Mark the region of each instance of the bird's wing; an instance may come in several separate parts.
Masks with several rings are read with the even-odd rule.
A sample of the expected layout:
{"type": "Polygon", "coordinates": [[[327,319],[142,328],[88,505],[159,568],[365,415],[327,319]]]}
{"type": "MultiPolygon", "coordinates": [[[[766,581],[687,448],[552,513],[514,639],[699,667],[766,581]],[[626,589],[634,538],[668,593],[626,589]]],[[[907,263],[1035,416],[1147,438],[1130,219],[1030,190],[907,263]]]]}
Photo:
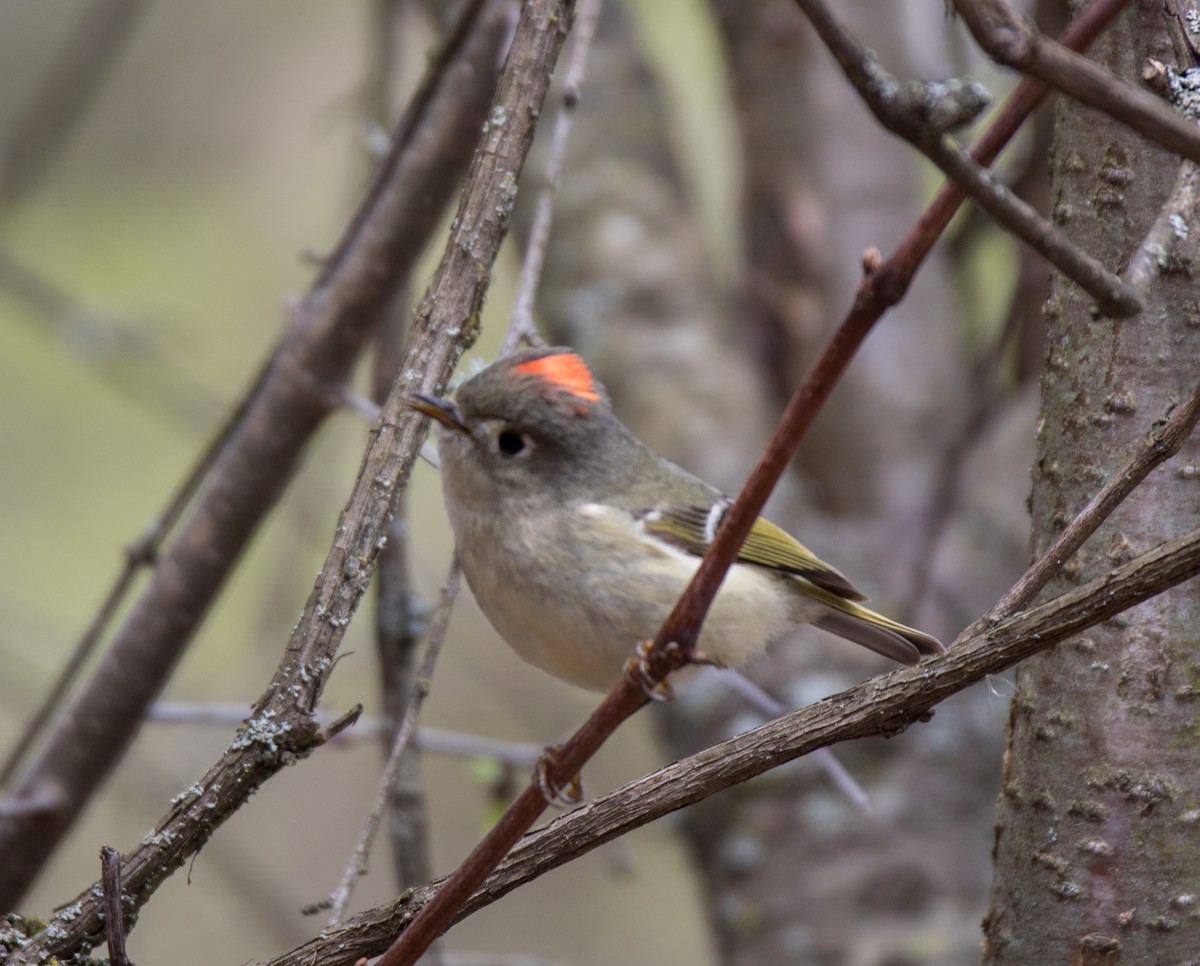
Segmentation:
{"type": "MultiPolygon", "coordinates": [[[[860,601],[867,599],[838,571],[822,561],[780,527],[760,517],[756,521],[738,553],[737,562],[752,564],[797,576],[845,600],[860,601]]],[[[702,556],[712,541],[730,503],[728,499],[705,505],[660,507],[638,513],[648,534],[696,556],[702,556]]]]}

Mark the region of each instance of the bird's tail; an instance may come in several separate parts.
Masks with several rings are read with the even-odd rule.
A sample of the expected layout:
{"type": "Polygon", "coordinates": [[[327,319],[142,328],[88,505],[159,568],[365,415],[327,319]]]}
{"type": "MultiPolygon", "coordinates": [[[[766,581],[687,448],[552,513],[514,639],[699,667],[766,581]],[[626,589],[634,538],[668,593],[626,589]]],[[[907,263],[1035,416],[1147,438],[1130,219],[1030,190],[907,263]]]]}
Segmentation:
{"type": "Polygon", "coordinates": [[[817,626],[903,664],[917,665],[923,657],[945,653],[945,647],[940,641],[930,635],[892,620],[856,603],[831,594],[821,593],[820,598],[829,609],[826,614],[813,622],[817,626]]]}

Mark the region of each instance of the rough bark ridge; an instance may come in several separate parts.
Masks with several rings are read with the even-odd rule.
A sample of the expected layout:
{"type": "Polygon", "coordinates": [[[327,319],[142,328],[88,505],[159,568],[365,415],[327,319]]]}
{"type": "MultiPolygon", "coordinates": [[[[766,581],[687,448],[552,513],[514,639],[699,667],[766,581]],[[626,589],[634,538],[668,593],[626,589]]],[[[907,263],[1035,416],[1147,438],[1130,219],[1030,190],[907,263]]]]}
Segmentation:
{"type": "MultiPolygon", "coordinates": [[[[986,927],[986,963],[1191,963],[1200,947],[1200,836],[1200,777],[1196,720],[1200,641],[1200,598],[1192,588],[1167,593],[1025,664],[1018,673],[997,829],[995,888],[986,927]]],[[[1165,203],[1170,209],[1179,163],[1104,116],[1065,101],[1060,107],[1054,162],[1054,214],[1060,225],[1089,242],[1109,266],[1124,266],[1141,247],[1155,254],[1144,314],[1124,322],[1093,316],[1088,299],[1072,284],[1055,275],[1046,307],[1047,345],[1032,504],[1035,552],[1040,552],[1170,406],[1195,386],[1200,345],[1196,306],[1194,205],[1181,206],[1173,221],[1159,217],[1165,203]]],[[[1081,551],[1049,593],[1060,592],[1138,551],[1195,525],[1198,481],[1187,469],[1200,453],[1194,438],[1176,459],[1160,466],[1081,551]]],[[[1159,3],[1134,5],[1092,53],[1120,76],[1135,77],[1146,55],[1169,60],[1159,3]]]]}

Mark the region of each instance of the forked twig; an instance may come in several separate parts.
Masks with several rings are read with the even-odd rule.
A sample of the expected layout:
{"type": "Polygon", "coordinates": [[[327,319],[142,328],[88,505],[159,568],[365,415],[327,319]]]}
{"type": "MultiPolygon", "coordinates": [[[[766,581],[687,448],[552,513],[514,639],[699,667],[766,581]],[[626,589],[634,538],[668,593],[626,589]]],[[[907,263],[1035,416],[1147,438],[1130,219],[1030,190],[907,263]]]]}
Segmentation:
{"type": "Polygon", "coordinates": [[[1179,451],[1200,419],[1200,385],[1186,400],[1174,408],[1167,417],[1156,422],[1147,435],[1147,442],[1121,466],[1018,582],[982,620],[993,622],[1007,618],[1029,604],[1087,539],[1149,474],[1155,468],[1179,451]]]}
{"type": "Polygon", "coordinates": [[[1081,56],[1067,44],[1057,43],[1039,32],[1004,0],[956,0],[955,6],[977,41],[997,62],[1021,71],[1090,107],[1107,114],[1152,141],[1196,163],[1200,163],[1200,129],[1187,118],[1144,90],[1116,76],[1093,61],[1081,56]]]}

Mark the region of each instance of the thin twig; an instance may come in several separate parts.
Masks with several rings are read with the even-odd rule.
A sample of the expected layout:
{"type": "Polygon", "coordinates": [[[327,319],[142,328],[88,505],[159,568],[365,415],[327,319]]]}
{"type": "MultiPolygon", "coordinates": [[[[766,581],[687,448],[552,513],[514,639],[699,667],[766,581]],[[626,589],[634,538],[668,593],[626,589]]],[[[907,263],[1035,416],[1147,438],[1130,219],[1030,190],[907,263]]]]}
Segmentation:
{"type": "Polygon", "coordinates": [[[364,124],[383,132],[393,113],[392,106],[389,102],[390,91],[398,73],[400,48],[397,41],[401,34],[399,27],[408,5],[404,0],[370,0],[367,11],[368,21],[366,33],[368,48],[367,63],[363,78],[359,113],[364,124]]]}
{"type": "Polygon", "coordinates": [[[100,851],[102,867],[101,883],[104,894],[105,914],[105,931],[110,963],[114,966],[133,966],[126,953],[125,940],[126,936],[122,902],[121,871],[121,856],[117,850],[105,844],[100,851]]]}
{"type": "MultiPolygon", "coordinates": [[[[723,669],[720,676],[722,682],[767,720],[780,717],[791,710],[741,672],[734,669],[723,669]]],[[[868,794],[829,748],[819,748],[813,754],[814,760],[834,785],[859,811],[867,813],[871,812],[871,802],[868,794]]]]}
{"type": "Polygon", "coordinates": [[[542,756],[545,748],[534,743],[510,741],[486,736],[469,734],[423,725],[417,731],[415,741],[422,750],[443,755],[471,758],[489,758],[505,765],[517,767],[532,767],[542,756]]]}
{"type": "Polygon", "coordinates": [[[1200,419],[1200,385],[1190,396],[1150,429],[1145,444],[1126,461],[1031,567],[1021,579],[982,620],[987,621],[1003,620],[1029,604],[1085,541],[1146,477],[1155,468],[1179,451],[1200,419]]]}
{"type": "Polygon", "coordinates": [[[973,389],[968,409],[955,434],[941,454],[923,511],[919,514],[917,532],[907,585],[901,595],[910,613],[899,615],[899,619],[911,622],[911,612],[919,606],[927,591],[941,540],[957,510],[962,493],[963,464],[996,412],[1001,393],[997,383],[1000,366],[1008,347],[1016,335],[1021,319],[1017,312],[1011,311],[1002,328],[973,366],[967,384],[973,389]]]}
{"type": "MultiPolygon", "coordinates": [[[[544,748],[534,743],[510,741],[479,735],[474,735],[421,724],[412,738],[414,746],[431,753],[464,758],[490,758],[507,765],[532,766],[542,755],[544,748]]],[[[247,716],[248,705],[234,702],[211,702],[203,703],[160,701],[152,705],[147,716],[149,722],[166,725],[210,725],[224,727],[241,724],[247,716]]],[[[332,746],[357,744],[366,741],[376,741],[389,731],[389,724],[381,717],[366,716],[359,719],[352,731],[344,732],[331,742],[332,746]]],[[[326,729],[336,716],[319,709],[314,718],[319,726],[326,729]]]]}
{"type": "Polygon", "coordinates": [[[1156,217],[1155,222],[1131,258],[1125,272],[1125,281],[1139,290],[1144,289],[1165,270],[1171,270],[1181,265],[1177,252],[1193,222],[1193,215],[1200,200],[1200,166],[1186,160],[1181,165],[1171,193],[1156,217]]]}
{"type": "MultiPolygon", "coordinates": [[[[455,922],[490,904],[525,883],[625,833],[820,748],[855,738],[896,735],[915,722],[927,720],[938,702],[1200,573],[1200,529],[1193,529],[1032,610],[1022,612],[982,631],[966,630],[943,657],[918,667],[881,675],[711,747],[599,797],[527,836],[455,915],[455,922]]],[[[444,880],[423,886],[390,903],[358,915],[274,960],[267,966],[300,966],[318,961],[325,966],[344,966],[363,956],[374,956],[397,930],[407,931],[447,884],[444,880]]]]}
{"type": "Polygon", "coordinates": [[[395,738],[375,796],[354,851],[338,887],[332,896],[329,926],[338,923],[343,917],[357,880],[366,872],[368,856],[389,798],[391,787],[405,753],[414,737],[421,706],[429,691],[429,686],[446,633],[452,608],[461,584],[461,570],[456,556],[451,562],[420,668],[417,672],[403,719],[396,731],[395,738]]]}
{"type": "Polygon", "coordinates": [[[523,342],[529,345],[539,345],[543,342],[533,316],[533,307],[543,270],[553,217],[554,204],[561,182],[571,130],[580,98],[588,57],[597,27],[602,0],[580,0],[575,18],[573,46],[565,74],[561,105],[554,124],[542,185],[533,214],[513,311],[509,326],[498,355],[509,355],[523,342]]]}
{"type": "MultiPolygon", "coordinates": [[[[1138,288],[1145,288],[1164,271],[1178,267],[1180,260],[1175,251],[1186,238],[1200,199],[1200,166],[1190,160],[1181,164],[1170,195],[1160,210],[1152,226],[1131,258],[1125,273],[1126,282],[1138,288]]],[[[1192,33],[1192,20],[1197,12],[1192,4],[1186,12],[1180,10],[1176,0],[1164,0],[1167,26],[1179,69],[1150,58],[1142,77],[1162,80],[1162,92],[1170,98],[1175,107],[1194,123],[1200,120],[1200,107],[1195,96],[1197,62],[1200,58],[1192,33]]]]}

